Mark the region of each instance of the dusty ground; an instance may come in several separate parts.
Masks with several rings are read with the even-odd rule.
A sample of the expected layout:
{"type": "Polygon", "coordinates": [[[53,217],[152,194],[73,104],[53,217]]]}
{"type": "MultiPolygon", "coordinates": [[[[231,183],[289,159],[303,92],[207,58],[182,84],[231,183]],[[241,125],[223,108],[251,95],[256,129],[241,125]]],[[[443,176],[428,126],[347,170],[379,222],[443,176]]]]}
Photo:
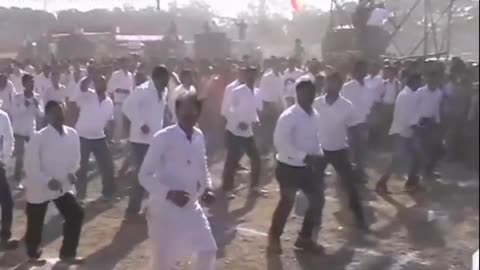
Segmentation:
{"type": "MultiPolygon", "coordinates": [[[[218,270],[412,270],[465,270],[470,268],[471,255],[479,246],[479,199],[478,176],[466,172],[462,165],[442,165],[443,180],[429,183],[428,191],[412,196],[401,192],[401,181],[392,181],[394,196],[382,198],[371,191],[378,174],[373,167],[369,172],[372,178],[363,194],[365,204],[374,233],[370,236],[362,238],[338,221],[334,214],[340,208],[335,190],[335,177],[328,177],[327,203],[324,213],[324,224],[319,240],[328,249],[325,256],[309,256],[295,253],[291,248],[302,218],[292,217],[284,237],[285,254],[280,257],[267,257],[265,253],[266,233],[272,213],[278,198],[276,184],[268,184],[271,196],[257,200],[247,199],[245,192],[240,192],[240,197],[229,204],[221,200],[209,211],[212,227],[220,248],[218,255],[218,270]],[[428,221],[428,211],[434,211],[434,221],[428,221]]],[[[49,259],[47,265],[37,268],[26,265],[23,247],[16,252],[0,253],[0,269],[48,269],[131,270],[149,269],[149,246],[145,224],[129,224],[123,222],[123,213],[126,205],[125,190],[120,194],[120,200],[111,205],[95,200],[98,196],[99,184],[98,177],[93,175],[89,194],[91,199],[86,206],[87,216],[79,251],[80,255],[86,257],[87,263],[79,268],[67,268],[56,263],[55,259],[49,259]]],[[[44,241],[46,258],[55,258],[61,241],[61,219],[52,204],[45,228],[44,241]]],[[[16,206],[14,235],[21,240],[25,227],[24,205],[21,193],[16,195],[16,206]]],[[[210,169],[217,182],[221,169],[221,162],[210,169]]],[[[383,164],[386,156],[379,155],[371,164],[383,164]]],[[[118,180],[123,189],[128,188],[128,180],[118,180]]]]}

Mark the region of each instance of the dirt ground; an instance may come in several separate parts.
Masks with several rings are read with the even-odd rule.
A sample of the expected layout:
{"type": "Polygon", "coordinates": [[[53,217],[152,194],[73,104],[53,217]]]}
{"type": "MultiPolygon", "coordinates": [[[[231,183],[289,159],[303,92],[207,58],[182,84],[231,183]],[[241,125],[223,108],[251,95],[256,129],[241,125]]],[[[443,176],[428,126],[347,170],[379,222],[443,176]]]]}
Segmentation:
{"type": "MultiPolygon", "coordinates": [[[[336,214],[340,206],[336,192],[335,175],[326,179],[328,186],[326,193],[327,201],[323,216],[323,227],[318,240],[326,247],[326,255],[314,256],[297,253],[292,248],[302,219],[292,214],[283,241],[285,254],[278,257],[268,257],[265,252],[266,236],[271,216],[278,199],[278,187],[272,182],[266,186],[270,192],[269,198],[249,199],[245,191],[240,191],[238,199],[230,202],[221,199],[208,211],[213,231],[219,245],[217,269],[222,270],[451,270],[470,270],[471,257],[479,245],[479,193],[478,176],[465,170],[460,164],[442,164],[441,171],[443,176],[441,180],[429,182],[426,191],[411,195],[402,192],[402,181],[396,179],[392,181],[393,196],[381,198],[372,191],[378,172],[373,166],[369,171],[370,179],[363,193],[363,203],[373,230],[371,236],[359,235],[338,219],[336,214]]],[[[118,180],[122,191],[117,202],[108,204],[98,200],[100,185],[98,176],[93,172],[89,192],[90,199],[86,206],[86,219],[78,254],[87,259],[85,265],[77,268],[64,266],[56,262],[62,232],[61,219],[52,204],[46,222],[44,237],[44,257],[48,259],[47,265],[34,267],[25,264],[24,246],[13,252],[0,252],[0,269],[32,270],[69,269],[108,270],[134,270],[149,269],[149,244],[145,223],[128,223],[123,221],[129,177],[118,180]]],[[[14,234],[19,240],[24,236],[25,224],[23,193],[16,193],[16,202],[14,234]]],[[[218,162],[210,168],[212,175],[217,185],[223,162],[218,162]]],[[[378,155],[369,163],[381,167],[388,158],[384,155],[378,155]]],[[[272,179],[270,169],[263,179],[272,179]]],[[[189,269],[187,264],[178,269],[189,269]]],[[[240,181],[247,178],[242,174],[240,181]]]]}

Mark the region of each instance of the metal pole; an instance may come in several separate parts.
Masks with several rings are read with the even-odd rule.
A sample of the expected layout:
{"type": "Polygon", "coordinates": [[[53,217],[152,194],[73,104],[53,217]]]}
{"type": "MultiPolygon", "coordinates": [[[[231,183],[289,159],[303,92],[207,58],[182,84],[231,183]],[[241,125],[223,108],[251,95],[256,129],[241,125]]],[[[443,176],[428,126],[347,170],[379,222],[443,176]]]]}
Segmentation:
{"type": "Polygon", "coordinates": [[[446,39],[447,47],[446,51],[447,53],[447,59],[451,58],[450,57],[451,50],[452,32],[452,23],[453,11],[453,7],[455,0],[450,0],[448,17],[447,30],[446,39]]]}
{"type": "Polygon", "coordinates": [[[429,0],[424,0],[424,56],[426,57],[428,54],[429,46],[429,23],[428,14],[429,0]]]}
{"type": "Polygon", "coordinates": [[[156,0],[157,7],[157,11],[160,11],[160,0],[156,0]]]}

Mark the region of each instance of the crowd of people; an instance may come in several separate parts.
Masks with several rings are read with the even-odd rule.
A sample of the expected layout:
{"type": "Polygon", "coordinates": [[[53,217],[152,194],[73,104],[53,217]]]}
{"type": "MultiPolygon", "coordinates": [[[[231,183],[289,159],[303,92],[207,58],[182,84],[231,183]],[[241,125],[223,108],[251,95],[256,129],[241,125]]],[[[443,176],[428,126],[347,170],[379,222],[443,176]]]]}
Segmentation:
{"type": "Polygon", "coordinates": [[[406,192],[420,191],[423,184],[436,177],[439,161],[459,162],[478,170],[478,124],[479,118],[478,65],[453,58],[447,62],[426,59],[369,61],[353,59],[334,67],[315,59],[302,63],[294,58],[272,57],[260,64],[247,56],[240,60],[228,59],[194,61],[190,59],[159,61],[150,61],[134,56],[119,59],[58,62],[40,65],[12,62],[0,74],[0,128],[2,139],[0,168],[1,246],[10,250],[18,246],[11,233],[14,203],[9,177],[13,179],[14,189],[25,190],[27,223],[25,242],[28,256],[32,263],[41,260],[41,237],[48,204],[53,202],[65,220],[60,260],[73,264],[82,262],[77,253],[84,215],[83,205],[87,196],[87,175],[90,169],[90,157],[92,152],[102,179],[102,200],[115,201],[117,190],[115,179],[130,167],[134,167],[125,219],[143,221],[142,202],[148,194],[148,224],[155,270],[171,269],[181,257],[196,254],[196,270],[214,270],[217,247],[202,206],[234,199],[238,196],[235,179],[244,153],[250,160],[250,196],[268,196],[261,172],[266,170],[264,160],[275,160],[275,177],[280,188],[280,200],[273,214],[267,250],[272,254],[282,254],[281,237],[299,190],[304,193],[309,203],[295,248],[311,252],[323,252],[323,247],[316,242],[325,202],[324,185],[325,169],[330,164],[334,167],[358,229],[368,233],[369,227],[362,208],[359,186],[370,178],[367,171],[369,152],[391,150],[392,158],[376,186],[377,193],[389,194],[388,182],[393,174],[407,175],[406,192]],[[215,192],[208,170],[209,165],[225,153],[221,188],[215,192]],[[114,168],[113,152],[123,153],[124,161],[122,168],[114,168]],[[9,165],[14,167],[13,176],[7,175],[9,165]]]}

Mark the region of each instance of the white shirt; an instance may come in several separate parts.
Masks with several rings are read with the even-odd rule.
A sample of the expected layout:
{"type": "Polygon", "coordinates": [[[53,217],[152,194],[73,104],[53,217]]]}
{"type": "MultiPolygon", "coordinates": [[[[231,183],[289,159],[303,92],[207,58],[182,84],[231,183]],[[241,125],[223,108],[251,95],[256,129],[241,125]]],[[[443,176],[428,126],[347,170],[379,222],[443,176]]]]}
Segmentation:
{"type": "Polygon", "coordinates": [[[351,123],[351,127],[359,124],[365,123],[368,115],[374,102],[373,100],[373,96],[366,85],[365,83],[363,86],[356,80],[352,80],[344,84],[341,93],[343,97],[344,97],[352,103],[354,110],[354,114],[355,116],[351,123]]]}
{"type": "Polygon", "coordinates": [[[290,98],[296,98],[296,92],[295,83],[297,79],[301,77],[304,73],[302,70],[296,68],[292,71],[288,69],[284,72],[283,78],[284,80],[284,96],[285,98],[289,97],[290,98]]]}
{"type": "Polygon", "coordinates": [[[276,159],[285,164],[297,167],[303,167],[307,165],[303,162],[307,155],[319,155],[322,153],[321,149],[321,145],[319,137],[319,119],[318,121],[319,115],[314,108],[312,115],[309,115],[297,104],[285,110],[278,119],[274,134],[274,144],[278,152],[276,159]]]}
{"type": "Polygon", "coordinates": [[[66,86],[66,93],[68,100],[74,102],[80,91],[80,83],[82,79],[83,75],[81,73],[79,80],[77,81],[76,82],[73,74],[74,73],[69,74],[70,78],[68,81],[68,83],[66,86]]]}
{"type": "Polygon", "coordinates": [[[14,88],[17,93],[22,92],[22,91],[24,88],[22,82],[22,78],[24,74],[23,70],[22,72],[21,70],[19,75],[13,74],[10,75],[10,79],[12,83],[14,88]]]}
{"type": "Polygon", "coordinates": [[[396,80],[391,81],[385,80],[384,85],[384,92],[383,103],[386,104],[391,105],[395,104],[397,96],[398,96],[400,89],[400,81],[396,80]]]}
{"type": "Polygon", "coordinates": [[[176,113],[176,107],[175,105],[177,97],[184,93],[189,93],[187,92],[196,93],[196,90],[194,86],[193,85],[189,87],[189,89],[182,84],[179,84],[169,96],[170,98],[168,106],[170,108],[172,108],[172,110],[174,117],[173,121],[176,122],[175,111],[176,113]]]}
{"type": "Polygon", "coordinates": [[[443,97],[443,90],[439,89],[432,91],[427,87],[429,86],[425,86],[419,89],[418,89],[416,93],[418,96],[419,102],[418,100],[417,119],[417,123],[423,118],[434,118],[438,124],[442,120],[440,119],[441,115],[441,105],[443,97]]]}
{"type": "Polygon", "coordinates": [[[381,102],[383,98],[384,94],[384,88],[383,86],[384,82],[383,78],[379,75],[375,75],[377,76],[367,76],[365,79],[365,84],[368,88],[372,96],[373,102],[381,102]]]}
{"type": "Polygon", "coordinates": [[[274,71],[269,71],[265,74],[264,74],[260,81],[259,90],[259,97],[262,101],[266,102],[277,103],[281,103],[283,100],[283,92],[285,87],[284,84],[284,80],[281,74],[275,75],[274,71]]]}
{"type": "Polygon", "coordinates": [[[233,81],[233,82],[226,86],[224,93],[222,102],[221,107],[221,115],[225,117],[226,117],[230,106],[231,96],[232,93],[234,89],[238,87],[240,84],[238,80],[233,81]]]}
{"type": "Polygon", "coordinates": [[[0,160],[0,161],[4,163],[5,165],[8,164],[12,155],[14,146],[14,139],[12,127],[10,120],[10,119],[7,113],[1,110],[0,111],[0,134],[1,142],[0,144],[1,148],[0,155],[1,153],[0,160]]]}
{"type": "Polygon", "coordinates": [[[24,93],[20,93],[14,96],[11,111],[12,124],[13,128],[14,134],[30,137],[33,135],[36,129],[36,122],[37,118],[43,116],[43,109],[44,105],[39,94],[34,92],[32,98],[26,98],[24,93]],[[39,105],[37,106],[34,105],[34,99],[36,99],[39,105]],[[27,107],[25,104],[27,101],[29,104],[27,107]]]}
{"type": "Polygon", "coordinates": [[[126,72],[122,70],[118,70],[113,72],[110,79],[108,83],[107,92],[113,95],[115,104],[119,104],[123,103],[129,94],[134,88],[135,86],[135,82],[133,74],[130,72],[126,72]],[[124,91],[128,91],[129,93],[124,93],[124,91]]]}
{"type": "Polygon", "coordinates": [[[45,77],[43,73],[40,73],[34,77],[35,88],[35,92],[39,93],[43,98],[44,93],[46,90],[46,89],[51,87],[51,81],[49,77],[45,77]]]}
{"type": "Polygon", "coordinates": [[[26,198],[27,202],[37,204],[56,199],[67,193],[75,194],[75,189],[68,177],[69,174],[75,174],[79,167],[80,159],[80,144],[78,135],[74,129],[63,125],[64,134],[60,134],[56,129],[49,125],[34,134],[26,147],[25,160],[26,179],[24,183],[26,190],[26,198]],[[55,179],[60,182],[62,187],[60,191],[53,191],[48,188],[48,184],[51,179],[55,179]]]}
{"type": "Polygon", "coordinates": [[[395,105],[394,113],[391,127],[389,133],[391,135],[399,135],[403,137],[408,138],[413,135],[413,131],[412,126],[418,123],[416,117],[419,104],[418,103],[418,95],[407,86],[399,93],[399,94],[396,100],[395,105]]]}
{"type": "Polygon", "coordinates": [[[226,115],[227,123],[226,127],[228,131],[237,136],[244,137],[253,137],[253,132],[252,125],[259,122],[258,113],[257,115],[258,105],[258,101],[255,96],[255,92],[251,90],[246,84],[236,87],[232,92],[230,100],[230,105],[226,115]],[[243,131],[238,128],[239,124],[243,122],[248,125],[247,129],[243,131]]]}
{"type": "Polygon", "coordinates": [[[164,90],[160,98],[157,92],[158,92],[152,80],[150,80],[139,86],[129,95],[123,104],[122,110],[125,115],[131,122],[130,135],[130,141],[134,143],[150,144],[154,134],[163,128],[164,113],[166,108],[167,89],[164,90]],[[149,134],[143,134],[141,127],[146,124],[150,129],[149,134]]]}
{"type": "Polygon", "coordinates": [[[79,93],[76,98],[76,102],[80,110],[78,120],[75,127],[80,137],[87,139],[100,139],[105,138],[104,129],[109,120],[113,120],[113,101],[108,96],[100,102],[98,96],[94,90],[87,90],[89,91],[79,93]]]}
{"type": "Polygon", "coordinates": [[[382,8],[375,8],[372,12],[370,17],[367,23],[368,26],[383,26],[387,23],[390,18],[394,17],[394,14],[386,9],[382,8]]]}
{"type": "Polygon", "coordinates": [[[12,104],[12,100],[16,92],[12,82],[9,80],[7,80],[7,84],[5,88],[1,89],[0,90],[0,100],[1,104],[0,105],[0,109],[8,113],[10,113],[10,109],[12,104]]]}
{"type": "Polygon", "coordinates": [[[336,101],[331,105],[326,102],[326,95],[317,98],[314,103],[314,107],[319,114],[319,119],[320,141],[324,150],[329,151],[336,151],[348,148],[347,131],[353,120],[355,119],[354,110],[352,103],[342,96],[340,95],[336,101]]]}
{"type": "Polygon", "coordinates": [[[152,141],[139,173],[139,178],[140,182],[150,195],[150,200],[163,204],[166,200],[167,193],[171,190],[181,190],[189,193],[191,199],[188,207],[199,207],[198,202],[206,188],[212,188],[212,183],[210,179],[207,164],[204,136],[199,129],[195,128],[192,137],[192,141],[188,140],[184,131],[178,125],[174,125],[161,130],[156,133],[152,141]]]}
{"type": "Polygon", "coordinates": [[[61,103],[65,103],[68,94],[65,86],[60,84],[58,89],[54,88],[52,84],[50,83],[49,87],[45,88],[42,96],[44,97],[42,99],[46,105],[49,101],[55,101],[61,103]]]}

